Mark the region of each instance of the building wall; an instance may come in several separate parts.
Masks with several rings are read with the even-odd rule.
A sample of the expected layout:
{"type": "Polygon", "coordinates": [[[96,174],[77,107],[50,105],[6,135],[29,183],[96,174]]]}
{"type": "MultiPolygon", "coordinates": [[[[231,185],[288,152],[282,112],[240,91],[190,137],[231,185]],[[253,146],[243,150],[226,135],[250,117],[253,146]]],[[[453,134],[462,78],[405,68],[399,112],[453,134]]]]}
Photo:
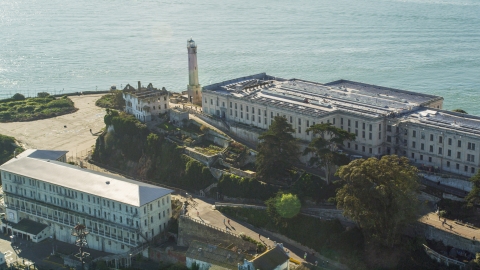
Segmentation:
{"type": "Polygon", "coordinates": [[[131,93],[124,93],[123,96],[126,102],[125,112],[133,115],[142,122],[146,122],[154,120],[153,117],[154,117],[167,112],[169,108],[169,94],[160,95],[160,94],[154,96],[143,98],[138,98],[135,94],[131,93]],[[144,109],[145,106],[149,107],[149,111],[144,109]]]}
{"type": "MultiPolygon", "coordinates": [[[[66,223],[71,225],[67,232],[78,222],[85,224],[90,231],[92,236],[102,236],[102,232],[111,235],[111,239],[118,238],[130,239],[135,242],[123,241],[124,245],[135,245],[153,237],[166,229],[168,221],[171,217],[171,194],[166,195],[140,207],[117,202],[109,199],[51,184],[35,179],[29,178],[4,171],[0,171],[2,175],[4,198],[7,209],[17,209],[18,221],[24,218],[35,220],[50,225],[56,223],[54,219],[63,221],[52,227],[52,231],[60,241],[70,242],[70,236],[62,230],[66,223]],[[42,215],[49,215],[53,219],[43,219],[42,215]]],[[[109,245],[108,240],[100,241],[95,238],[91,245],[98,249],[101,241],[103,250],[110,252],[128,250],[119,248],[123,245],[114,241],[109,245]]]]}
{"type": "MultiPolygon", "coordinates": [[[[312,125],[320,123],[331,123],[335,126],[352,133],[356,134],[356,141],[344,142],[344,149],[351,154],[365,157],[395,154],[408,157],[414,162],[421,165],[437,167],[448,172],[471,177],[476,173],[480,165],[480,136],[466,134],[420,123],[415,123],[398,117],[394,118],[381,116],[376,118],[367,117],[349,111],[337,110],[318,118],[270,105],[258,104],[253,101],[222,94],[213,91],[205,90],[203,94],[202,107],[204,113],[221,118],[227,121],[244,124],[266,130],[272,122],[275,116],[284,116],[296,131],[294,136],[302,141],[311,141],[312,133],[305,130],[312,125]]],[[[245,133],[243,128],[232,126],[230,130],[242,138],[252,142],[259,140],[245,133]]],[[[442,108],[443,98],[425,105],[434,108],[442,108]]]]}
{"type": "Polygon", "coordinates": [[[212,264],[202,261],[187,257],[186,258],[186,266],[190,269],[195,262],[198,267],[200,267],[197,269],[202,270],[209,270],[212,265],[212,264]]]}

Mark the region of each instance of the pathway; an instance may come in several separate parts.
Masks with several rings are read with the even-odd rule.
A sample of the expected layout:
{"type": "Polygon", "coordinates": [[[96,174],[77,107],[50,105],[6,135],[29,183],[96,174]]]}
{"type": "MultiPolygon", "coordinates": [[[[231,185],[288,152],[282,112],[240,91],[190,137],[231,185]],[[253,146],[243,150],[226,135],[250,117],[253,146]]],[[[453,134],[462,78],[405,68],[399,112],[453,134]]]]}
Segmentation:
{"type": "Polygon", "coordinates": [[[443,224],[443,218],[439,219],[439,216],[435,213],[431,212],[423,216],[419,220],[420,222],[431,226],[441,230],[461,236],[468,239],[472,239],[472,241],[474,236],[477,242],[480,240],[480,232],[479,228],[471,227],[465,225],[459,222],[452,220],[446,219],[446,224],[443,224]],[[450,229],[450,225],[452,226],[450,229]]]}

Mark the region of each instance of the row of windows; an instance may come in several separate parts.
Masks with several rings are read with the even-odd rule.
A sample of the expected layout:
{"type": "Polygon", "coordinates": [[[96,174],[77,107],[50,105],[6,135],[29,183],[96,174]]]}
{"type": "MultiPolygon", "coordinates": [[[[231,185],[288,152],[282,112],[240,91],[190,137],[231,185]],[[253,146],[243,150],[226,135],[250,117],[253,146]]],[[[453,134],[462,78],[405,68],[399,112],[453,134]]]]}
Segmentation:
{"type": "MultiPolygon", "coordinates": [[[[467,145],[467,149],[471,150],[475,150],[476,148],[476,144],[471,142],[468,142],[467,145]]],[[[453,140],[452,138],[448,138],[447,143],[449,146],[453,145],[453,140]]],[[[443,143],[443,136],[438,136],[438,143],[443,143]]],[[[457,140],[457,147],[462,147],[462,140],[457,140]]],[[[417,137],[416,130],[413,130],[412,133],[412,137],[416,138],[417,137]]],[[[430,134],[429,139],[430,141],[434,141],[434,134],[430,134]]],[[[421,134],[421,139],[425,139],[425,134],[423,131],[421,134]]]]}
{"type": "MultiPolygon", "coordinates": [[[[471,162],[475,162],[475,155],[471,154],[467,154],[467,161],[471,162]]],[[[461,159],[462,153],[463,152],[457,151],[456,159],[461,159]]],[[[438,154],[441,155],[443,154],[443,149],[442,147],[438,147],[438,154]]],[[[434,147],[435,146],[431,145],[429,147],[429,152],[433,153],[434,151],[434,147]]],[[[447,156],[450,157],[452,156],[452,150],[448,149],[447,152],[447,156]]],[[[425,145],[426,144],[422,143],[420,145],[420,150],[425,150],[425,145]]],[[[416,148],[416,143],[417,142],[413,141],[411,146],[413,147],[411,148],[416,148]]]]}
{"type": "MultiPolygon", "coordinates": [[[[468,165],[464,165],[463,170],[464,168],[464,172],[468,172],[470,168],[470,173],[474,174],[475,172],[475,167],[470,167],[468,165]]],[[[425,159],[424,160],[424,155],[420,154],[419,157],[419,161],[428,160],[428,162],[433,162],[433,158],[432,157],[428,157],[425,159]]],[[[446,167],[450,168],[451,167],[451,163],[450,161],[446,161],[446,167]]],[[[456,163],[455,169],[458,170],[460,170],[460,166],[461,167],[459,163],[456,163]]],[[[411,153],[411,158],[416,160],[415,157],[415,153],[411,153]]]]}

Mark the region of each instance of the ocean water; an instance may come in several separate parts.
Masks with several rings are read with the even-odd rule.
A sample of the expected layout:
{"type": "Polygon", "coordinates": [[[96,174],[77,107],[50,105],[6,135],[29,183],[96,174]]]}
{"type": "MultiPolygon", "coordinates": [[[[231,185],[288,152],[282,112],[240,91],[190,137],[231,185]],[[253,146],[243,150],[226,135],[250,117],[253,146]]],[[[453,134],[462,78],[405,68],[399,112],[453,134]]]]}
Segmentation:
{"type": "Polygon", "coordinates": [[[186,42],[191,36],[198,45],[199,76],[202,85],[261,72],[284,78],[299,78],[321,82],[345,79],[444,96],[446,109],[461,108],[472,114],[480,115],[480,0],[300,0],[296,1],[276,0],[202,0],[198,1],[172,0],[114,0],[102,1],[78,0],[0,0],[0,98],[10,96],[17,92],[30,96],[42,91],[57,93],[107,89],[112,85],[123,86],[128,83],[135,85],[138,80],[174,91],[186,90],[188,75],[186,42]]]}

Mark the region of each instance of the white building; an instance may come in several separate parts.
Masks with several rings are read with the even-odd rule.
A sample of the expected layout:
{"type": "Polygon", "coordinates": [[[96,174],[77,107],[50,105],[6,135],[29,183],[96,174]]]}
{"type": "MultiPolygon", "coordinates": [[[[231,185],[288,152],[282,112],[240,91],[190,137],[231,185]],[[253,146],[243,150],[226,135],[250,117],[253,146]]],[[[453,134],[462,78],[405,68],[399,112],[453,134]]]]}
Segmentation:
{"type": "Polygon", "coordinates": [[[167,112],[169,108],[169,92],[164,88],[160,89],[153,88],[152,84],[148,84],[147,88],[141,87],[141,83],[139,80],[138,84],[138,88],[136,91],[131,85],[127,85],[123,91],[123,97],[125,101],[125,111],[129,114],[133,115],[142,122],[148,122],[153,120],[161,114],[163,114],[167,112]]]}
{"type": "Polygon", "coordinates": [[[76,240],[71,234],[73,227],[79,223],[84,224],[89,232],[87,239],[89,248],[117,254],[122,253],[128,253],[132,249],[141,245],[165,230],[171,215],[171,190],[112,175],[86,170],[60,161],[65,155],[66,151],[28,150],[0,166],[0,172],[3,184],[4,202],[6,210],[6,221],[1,224],[2,231],[37,242],[53,235],[57,240],[73,244],[76,240]],[[22,221],[24,226],[18,226],[22,221]]]}
{"type": "Polygon", "coordinates": [[[241,124],[266,130],[276,116],[284,116],[296,131],[295,136],[306,144],[312,139],[312,134],[306,131],[308,127],[317,123],[331,123],[337,127],[356,134],[356,141],[345,143],[342,148],[351,154],[365,157],[392,154],[405,155],[418,164],[466,176],[472,176],[479,167],[480,153],[480,117],[450,112],[442,110],[443,97],[343,80],[336,81],[325,84],[296,79],[283,79],[262,73],[218,83],[203,87],[202,94],[202,107],[204,113],[217,117],[227,122],[241,124]]]}

